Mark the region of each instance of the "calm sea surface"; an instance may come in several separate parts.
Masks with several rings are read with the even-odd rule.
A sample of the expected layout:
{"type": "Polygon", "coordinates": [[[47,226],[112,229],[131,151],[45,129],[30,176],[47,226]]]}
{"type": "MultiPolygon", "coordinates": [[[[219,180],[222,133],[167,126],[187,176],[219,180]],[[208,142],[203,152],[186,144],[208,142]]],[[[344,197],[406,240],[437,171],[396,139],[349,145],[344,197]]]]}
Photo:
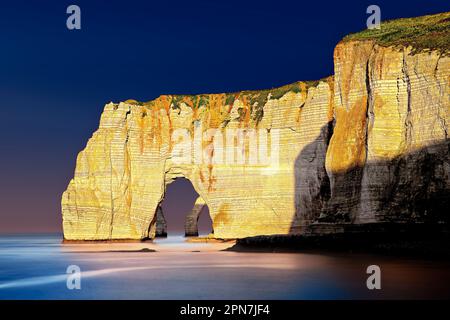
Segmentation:
{"type": "Polygon", "coordinates": [[[61,235],[41,235],[37,236],[0,236],[0,299],[381,299],[450,298],[450,262],[443,262],[357,254],[265,253],[250,253],[221,251],[231,244],[186,243],[180,235],[151,243],[107,244],[61,244],[61,235]],[[366,267],[374,264],[381,267],[381,290],[368,290],[366,286],[366,267]],[[71,290],[67,288],[67,267],[76,264],[81,270],[81,290],[71,290]],[[144,248],[149,252],[138,252],[144,248]]]}

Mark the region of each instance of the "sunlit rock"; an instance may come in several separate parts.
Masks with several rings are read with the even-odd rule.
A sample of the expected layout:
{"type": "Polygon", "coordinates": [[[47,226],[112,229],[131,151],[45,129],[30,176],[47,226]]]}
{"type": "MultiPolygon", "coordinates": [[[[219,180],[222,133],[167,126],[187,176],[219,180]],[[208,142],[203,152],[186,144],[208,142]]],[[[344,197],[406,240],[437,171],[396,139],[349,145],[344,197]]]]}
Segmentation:
{"type": "Polygon", "coordinates": [[[259,235],[284,234],[302,234],[312,224],[322,223],[429,222],[448,222],[450,171],[448,128],[450,120],[450,62],[449,47],[450,13],[393,21],[382,24],[381,30],[368,30],[347,37],[337,45],[334,53],[335,75],[316,82],[300,82],[274,89],[223,94],[185,95],[165,95],[145,103],[130,100],[106,105],[98,129],[78,156],[75,174],[62,198],[64,237],[69,240],[141,239],[154,238],[158,231],[156,213],[168,184],[180,176],[189,179],[209,210],[213,222],[214,236],[218,238],[238,238],[259,235]],[[433,26],[433,32],[428,34],[429,26],[433,26]]]}

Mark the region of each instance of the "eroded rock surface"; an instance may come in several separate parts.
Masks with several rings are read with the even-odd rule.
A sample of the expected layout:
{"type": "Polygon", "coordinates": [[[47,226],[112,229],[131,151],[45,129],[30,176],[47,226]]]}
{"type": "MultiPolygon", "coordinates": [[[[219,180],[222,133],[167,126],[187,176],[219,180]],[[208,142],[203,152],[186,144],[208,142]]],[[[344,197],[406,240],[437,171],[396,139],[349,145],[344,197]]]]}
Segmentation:
{"type": "Polygon", "coordinates": [[[155,236],[158,237],[166,237],[167,235],[167,225],[163,212],[161,205],[159,205],[156,212],[156,222],[155,226],[156,226],[155,236]]]}
{"type": "MultiPolygon", "coordinates": [[[[216,238],[238,238],[259,235],[302,233],[309,225],[319,222],[342,223],[405,222],[448,222],[450,171],[448,128],[450,117],[450,60],[448,45],[438,32],[448,32],[450,13],[417,19],[417,21],[445,27],[433,32],[439,40],[439,46],[423,48],[423,38],[415,39],[412,47],[397,39],[392,44],[371,35],[351,36],[337,45],[334,53],[335,76],[315,82],[299,82],[276,89],[190,96],[165,95],[144,104],[133,100],[106,104],[98,129],[78,156],[75,174],[62,198],[64,237],[70,240],[135,239],[153,238],[157,231],[155,214],[168,184],[178,177],[188,178],[209,209],[216,238]],[[192,139],[191,149],[178,152],[179,140],[186,136],[192,139]],[[238,146],[230,155],[225,146],[234,143],[238,146]],[[252,141],[256,141],[257,157],[251,151],[252,141]],[[237,137],[227,136],[235,129],[241,129],[237,137]],[[188,154],[193,161],[179,161],[188,154]],[[196,152],[200,145],[202,152],[196,152]]],[[[391,28],[409,27],[402,22],[391,28]]]]}
{"type": "Polygon", "coordinates": [[[198,197],[195,202],[193,207],[190,213],[186,216],[185,225],[185,236],[197,236],[199,235],[198,230],[198,221],[202,210],[206,205],[205,201],[200,197],[198,197]]]}

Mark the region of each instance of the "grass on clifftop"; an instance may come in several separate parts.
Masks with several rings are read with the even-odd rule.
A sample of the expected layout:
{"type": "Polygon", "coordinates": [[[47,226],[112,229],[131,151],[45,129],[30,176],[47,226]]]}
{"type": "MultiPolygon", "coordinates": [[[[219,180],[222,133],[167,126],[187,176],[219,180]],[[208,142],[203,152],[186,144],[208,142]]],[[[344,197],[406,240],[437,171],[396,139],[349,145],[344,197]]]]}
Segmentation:
{"type": "MultiPolygon", "coordinates": [[[[252,105],[256,103],[260,106],[264,105],[269,98],[270,93],[270,99],[279,99],[289,92],[298,93],[311,87],[317,86],[322,81],[327,81],[328,78],[324,78],[316,81],[300,81],[279,87],[269,89],[255,90],[248,90],[226,93],[200,94],[173,94],[163,95],[171,98],[171,104],[176,106],[185,99],[188,99],[194,102],[193,105],[197,106],[208,105],[210,96],[219,95],[225,95],[225,105],[232,105],[236,99],[244,97],[250,101],[252,105]]],[[[138,101],[133,99],[129,99],[124,102],[126,103],[144,106],[149,106],[154,103],[156,99],[145,102],[138,101]]]]}
{"type": "Polygon", "coordinates": [[[375,40],[378,45],[385,46],[412,46],[415,51],[423,51],[427,49],[436,50],[445,53],[450,53],[450,12],[411,18],[398,19],[381,22],[381,29],[367,29],[358,33],[351,34],[346,36],[342,41],[359,40],[375,40]]]}
{"type": "MultiPolygon", "coordinates": [[[[186,103],[194,108],[199,108],[202,106],[210,107],[210,99],[213,99],[216,104],[217,100],[213,97],[222,96],[224,105],[232,106],[237,98],[242,102],[247,105],[252,120],[258,123],[261,121],[264,115],[264,107],[268,100],[280,99],[289,92],[297,93],[306,92],[308,88],[317,86],[322,81],[328,81],[329,78],[325,78],[317,81],[301,81],[275,88],[260,90],[249,90],[231,93],[208,94],[188,95],[190,94],[163,95],[170,100],[170,107],[175,110],[181,110],[180,105],[182,102],[186,103]]],[[[147,102],[142,102],[131,99],[126,100],[125,103],[142,106],[151,107],[163,96],[147,102]]],[[[248,111],[241,108],[238,109],[241,121],[246,117],[248,111]]],[[[224,121],[228,123],[229,119],[224,121]]]]}

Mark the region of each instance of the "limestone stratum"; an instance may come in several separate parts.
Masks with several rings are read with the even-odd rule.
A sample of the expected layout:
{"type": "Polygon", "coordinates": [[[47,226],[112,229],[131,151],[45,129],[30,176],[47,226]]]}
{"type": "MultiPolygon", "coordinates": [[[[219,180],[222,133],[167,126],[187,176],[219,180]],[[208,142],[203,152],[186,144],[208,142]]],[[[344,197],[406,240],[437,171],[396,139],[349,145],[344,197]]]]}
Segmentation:
{"type": "MultiPolygon", "coordinates": [[[[74,175],[62,197],[64,239],[71,240],[147,239],[155,237],[158,229],[165,233],[165,227],[157,227],[157,212],[168,184],[181,176],[189,179],[200,196],[189,218],[194,220],[203,205],[209,206],[215,238],[239,238],[258,235],[289,234],[304,234],[315,224],[426,223],[449,223],[450,145],[448,135],[450,116],[450,12],[423,17],[393,20],[382,23],[381,29],[367,30],[345,37],[336,47],[334,53],[335,75],[315,82],[298,82],[275,89],[218,94],[182,95],[163,95],[154,100],[143,103],[133,100],[105,105],[98,129],[78,156],[74,175]],[[278,132],[277,165],[254,163],[249,160],[248,143],[241,143],[243,160],[240,164],[223,161],[177,162],[173,157],[174,142],[173,135],[179,128],[193,137],[199,127],[202,132],[200,143],[209,146],[203,157],[224,156],[228,129],[239,129],[243,132],[266,132],[265,139],[257,139],[258,146],[273,140],[273,132],[278,132]],[[204,134],[213,128],[218,135],[204,134]]],[[[189,232],[195,234],[197,228],[190,226],[189,232]]]]}

